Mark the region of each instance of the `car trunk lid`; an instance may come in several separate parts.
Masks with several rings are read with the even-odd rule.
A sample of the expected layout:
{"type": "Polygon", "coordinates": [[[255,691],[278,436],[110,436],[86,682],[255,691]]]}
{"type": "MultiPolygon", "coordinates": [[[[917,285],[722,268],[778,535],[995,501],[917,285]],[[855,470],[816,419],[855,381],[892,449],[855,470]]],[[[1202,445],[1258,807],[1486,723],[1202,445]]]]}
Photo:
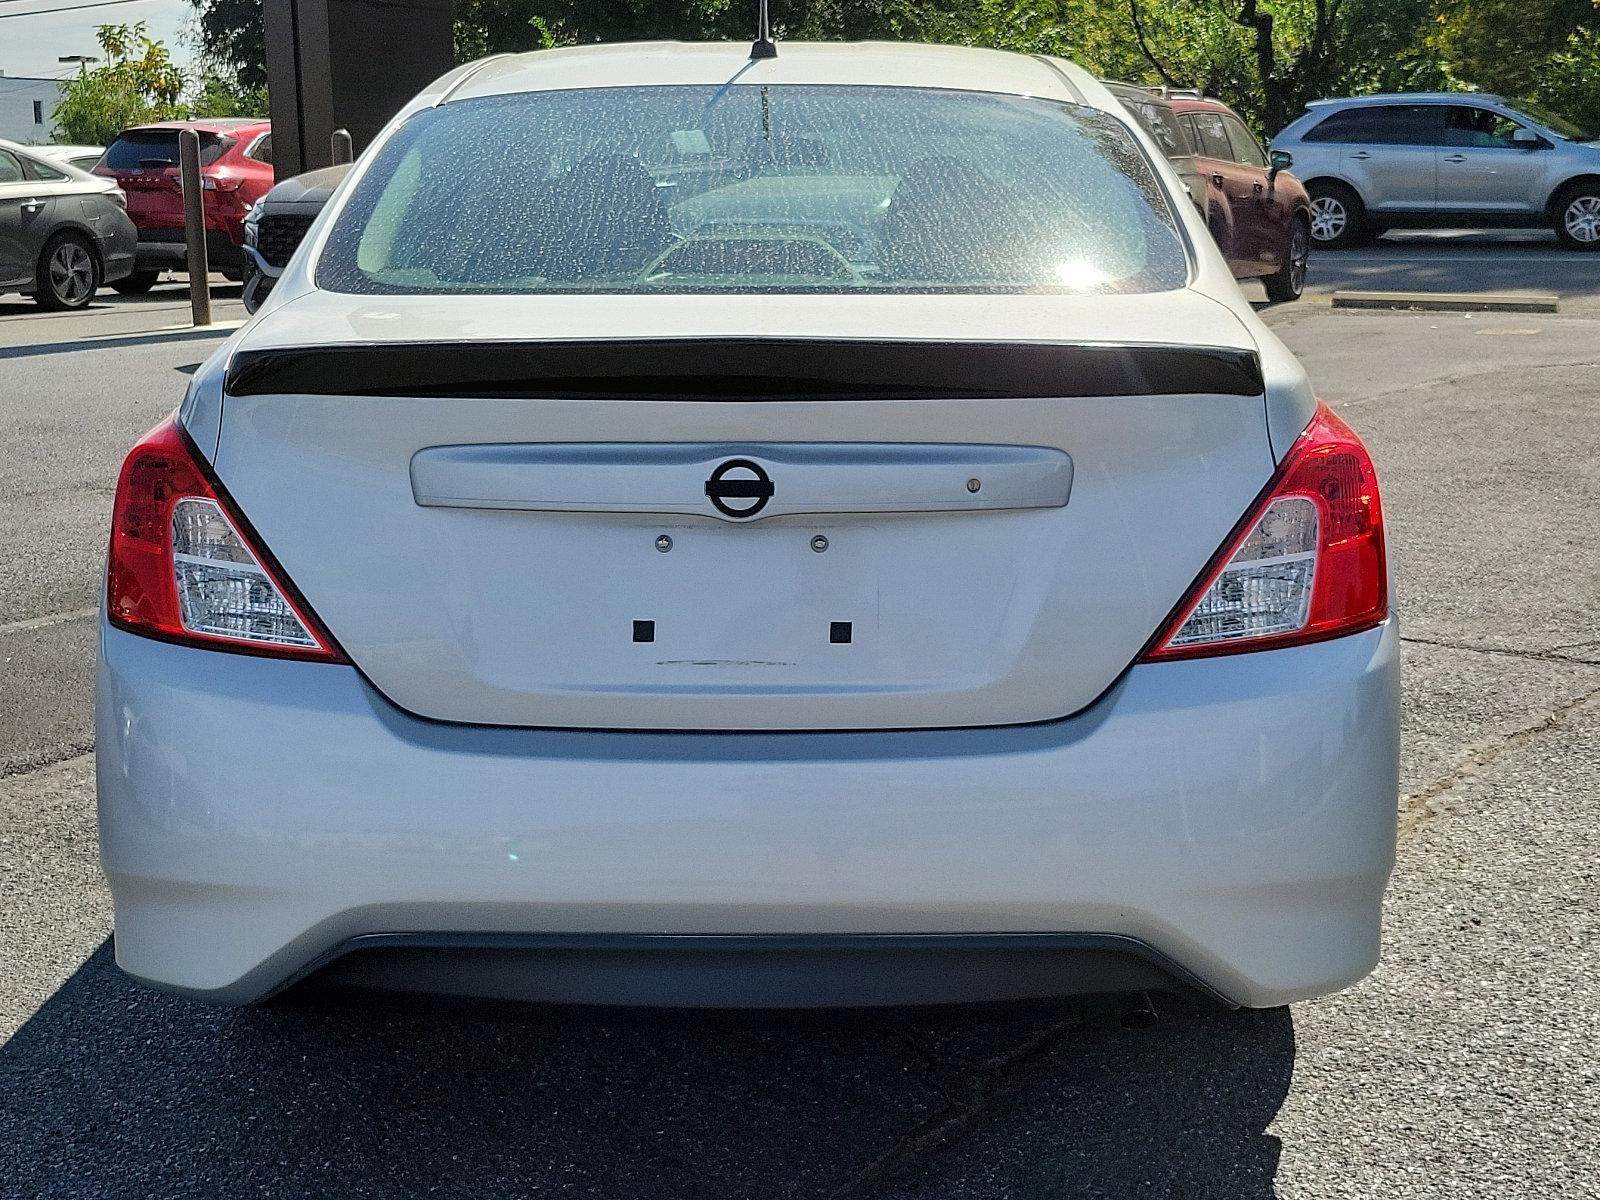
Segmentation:
{"type": "MultiPolygon", "coordinates": [[[[115,140],[96,169],[97,173],[115,180],[126,195],[129,215],[141,230],[180,230],[185,226],[179,161],[179,129],[144,129],[126,131],[115,140]]],[[[200,132],[201,166],[209,165],[222,155],[232,143],[232,139],[214,133],[200,132]]]]}
{"type": "Polygon", "coordinates": [[[215,467],[252,524],[357,666],[398,706],[434,719],[519,726],[740,730],[965,726],[1047,720],[1086,707],[1127,668],[1273,471],[1254,346],[1231,312],[1192,291],[1138,297],[385,297],[359,300],[316,292],[288,303],[245,337],[231,364],[215,467]],[[594,329],[628,329],[628,338],[586,338],[594,329]]]}

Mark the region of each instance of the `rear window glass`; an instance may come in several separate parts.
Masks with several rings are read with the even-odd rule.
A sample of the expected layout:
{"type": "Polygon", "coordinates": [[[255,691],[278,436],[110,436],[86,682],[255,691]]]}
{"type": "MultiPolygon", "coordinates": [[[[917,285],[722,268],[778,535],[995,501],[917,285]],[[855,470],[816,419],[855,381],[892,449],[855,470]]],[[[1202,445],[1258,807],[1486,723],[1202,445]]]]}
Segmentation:
{"type": "Polygon", "coordinates": [[[1434,145],[1444,144],[1444,107],[1435,105],[1405,106],[1359,106],[1334,113],[1305,133],[1304,140],[1310,142],[1434,145]]]}
{"type": "Polygon", "coordinates": [[[1187,131],[1170,107],[1152,102],[1147,103],[1134,99],[1123,98],[1122,102],[1156,140],[1168,157],[1181,157],[1195,154],[1187,131]]]}
{"type": "Polygon", "coordinates": [[[39,159],[29,159],[28,166],[33,176],[38,180],[55,182],[68,180],[69,176],[63,171],[39,159]]]}
{"type": "Polygon", "coordinates": [[[932,89],[737,84],[537,92],[452,102],[417,114],[382,147],[332,229],[316,275],[321,288],[356,293],[1155,291],[1183,286],[1188,264],[1163,192],[1145,156],[1117,119],[1096,110],[1040,99],[932,89]]]}
{"type": "MultiPolygon", "coordinates": [[[[101,165],[112,170],[161,169],[180,165],[178,130],[152,130],[131,132],[120,135],[106,151],[101,165]]],[[[232,143],[232,139],[217,134],[199,133],[201,166],[216,162],[232,143]]]]}

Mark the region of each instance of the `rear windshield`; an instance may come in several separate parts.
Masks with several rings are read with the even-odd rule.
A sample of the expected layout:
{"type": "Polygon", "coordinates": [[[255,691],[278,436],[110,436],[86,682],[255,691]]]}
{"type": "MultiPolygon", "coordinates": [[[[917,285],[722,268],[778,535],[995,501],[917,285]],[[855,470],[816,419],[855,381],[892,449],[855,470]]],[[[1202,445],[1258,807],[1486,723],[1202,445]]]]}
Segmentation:
{"type": "MultiPolygon", "coordinates": [[[[159,169],[179,166],[179,130],[130,131],[119,136],[107,150],[99,165],[112,170],[159,169]]],[[[232,143],[232,139],[212,133],[199,133],[201,166],[216,162],[232,143]]]]}
{"type": "Polygon", "coordinates": [[[1123,98],[1122,102],[1156,140],[1169,158],[1195,155],[1187,130],[1170,107],[1152,102],[1147,103],[1135,98],[1123,98]]]}
{"type": "Polygon", "coordinates": [[[1183,286],[1188,263],[1166,200],[1148,161],[1120,122],[1097,110],[1041,99],[931,89],[738,84],[534,92],[453,102],[418,113],[383,146],[332,229],[316,275],[319,287],[352,293],[827,292],[1158,291],[1183,286]]]}

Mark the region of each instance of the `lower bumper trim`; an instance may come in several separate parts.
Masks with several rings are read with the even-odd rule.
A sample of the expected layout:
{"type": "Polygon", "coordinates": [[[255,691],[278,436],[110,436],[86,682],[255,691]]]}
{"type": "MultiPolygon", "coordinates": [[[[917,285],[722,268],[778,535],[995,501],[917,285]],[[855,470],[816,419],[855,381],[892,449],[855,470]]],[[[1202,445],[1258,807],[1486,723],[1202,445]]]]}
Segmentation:
{"type": "Polygon", "coordinates": [[[1228,1007],[1237,1007],[1175,962],[1136,939],[1114,934],[930,934],[746,935],[382,933],[353,937],[313,961],[269,994],[306,982],[411,993],[578,1005],[760,1009],[901,1006],[1040,999],[1149,990],[1194,992],[1228,1007]]]}

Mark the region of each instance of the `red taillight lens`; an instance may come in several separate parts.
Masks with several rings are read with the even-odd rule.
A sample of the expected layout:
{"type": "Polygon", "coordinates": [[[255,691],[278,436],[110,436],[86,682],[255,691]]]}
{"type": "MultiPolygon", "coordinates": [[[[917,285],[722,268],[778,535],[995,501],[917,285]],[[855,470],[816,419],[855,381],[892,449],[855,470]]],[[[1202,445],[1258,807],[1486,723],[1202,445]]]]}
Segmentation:
{"type": "Polygon", "coordinates": [[[107,615],[113,624],[136,633],[217,649],[323,661],[345,661],[329,635],[278,573],[175,420],[169,419],[151,430],[130,452],[122,467],[114,502],[106,586],[107,615]]]}
{"type": "Polygon", "coordinates": [[[1379,488],[1372,461],[1360,439],[1327,406],[1320,404],[1312,420],[1278,468],[1272,480],[1154,640],[1145,660],[1177,659],[1281,647],[1353,633],[1378,625],[1388,614],[1387,567],[1379,488]]]}

